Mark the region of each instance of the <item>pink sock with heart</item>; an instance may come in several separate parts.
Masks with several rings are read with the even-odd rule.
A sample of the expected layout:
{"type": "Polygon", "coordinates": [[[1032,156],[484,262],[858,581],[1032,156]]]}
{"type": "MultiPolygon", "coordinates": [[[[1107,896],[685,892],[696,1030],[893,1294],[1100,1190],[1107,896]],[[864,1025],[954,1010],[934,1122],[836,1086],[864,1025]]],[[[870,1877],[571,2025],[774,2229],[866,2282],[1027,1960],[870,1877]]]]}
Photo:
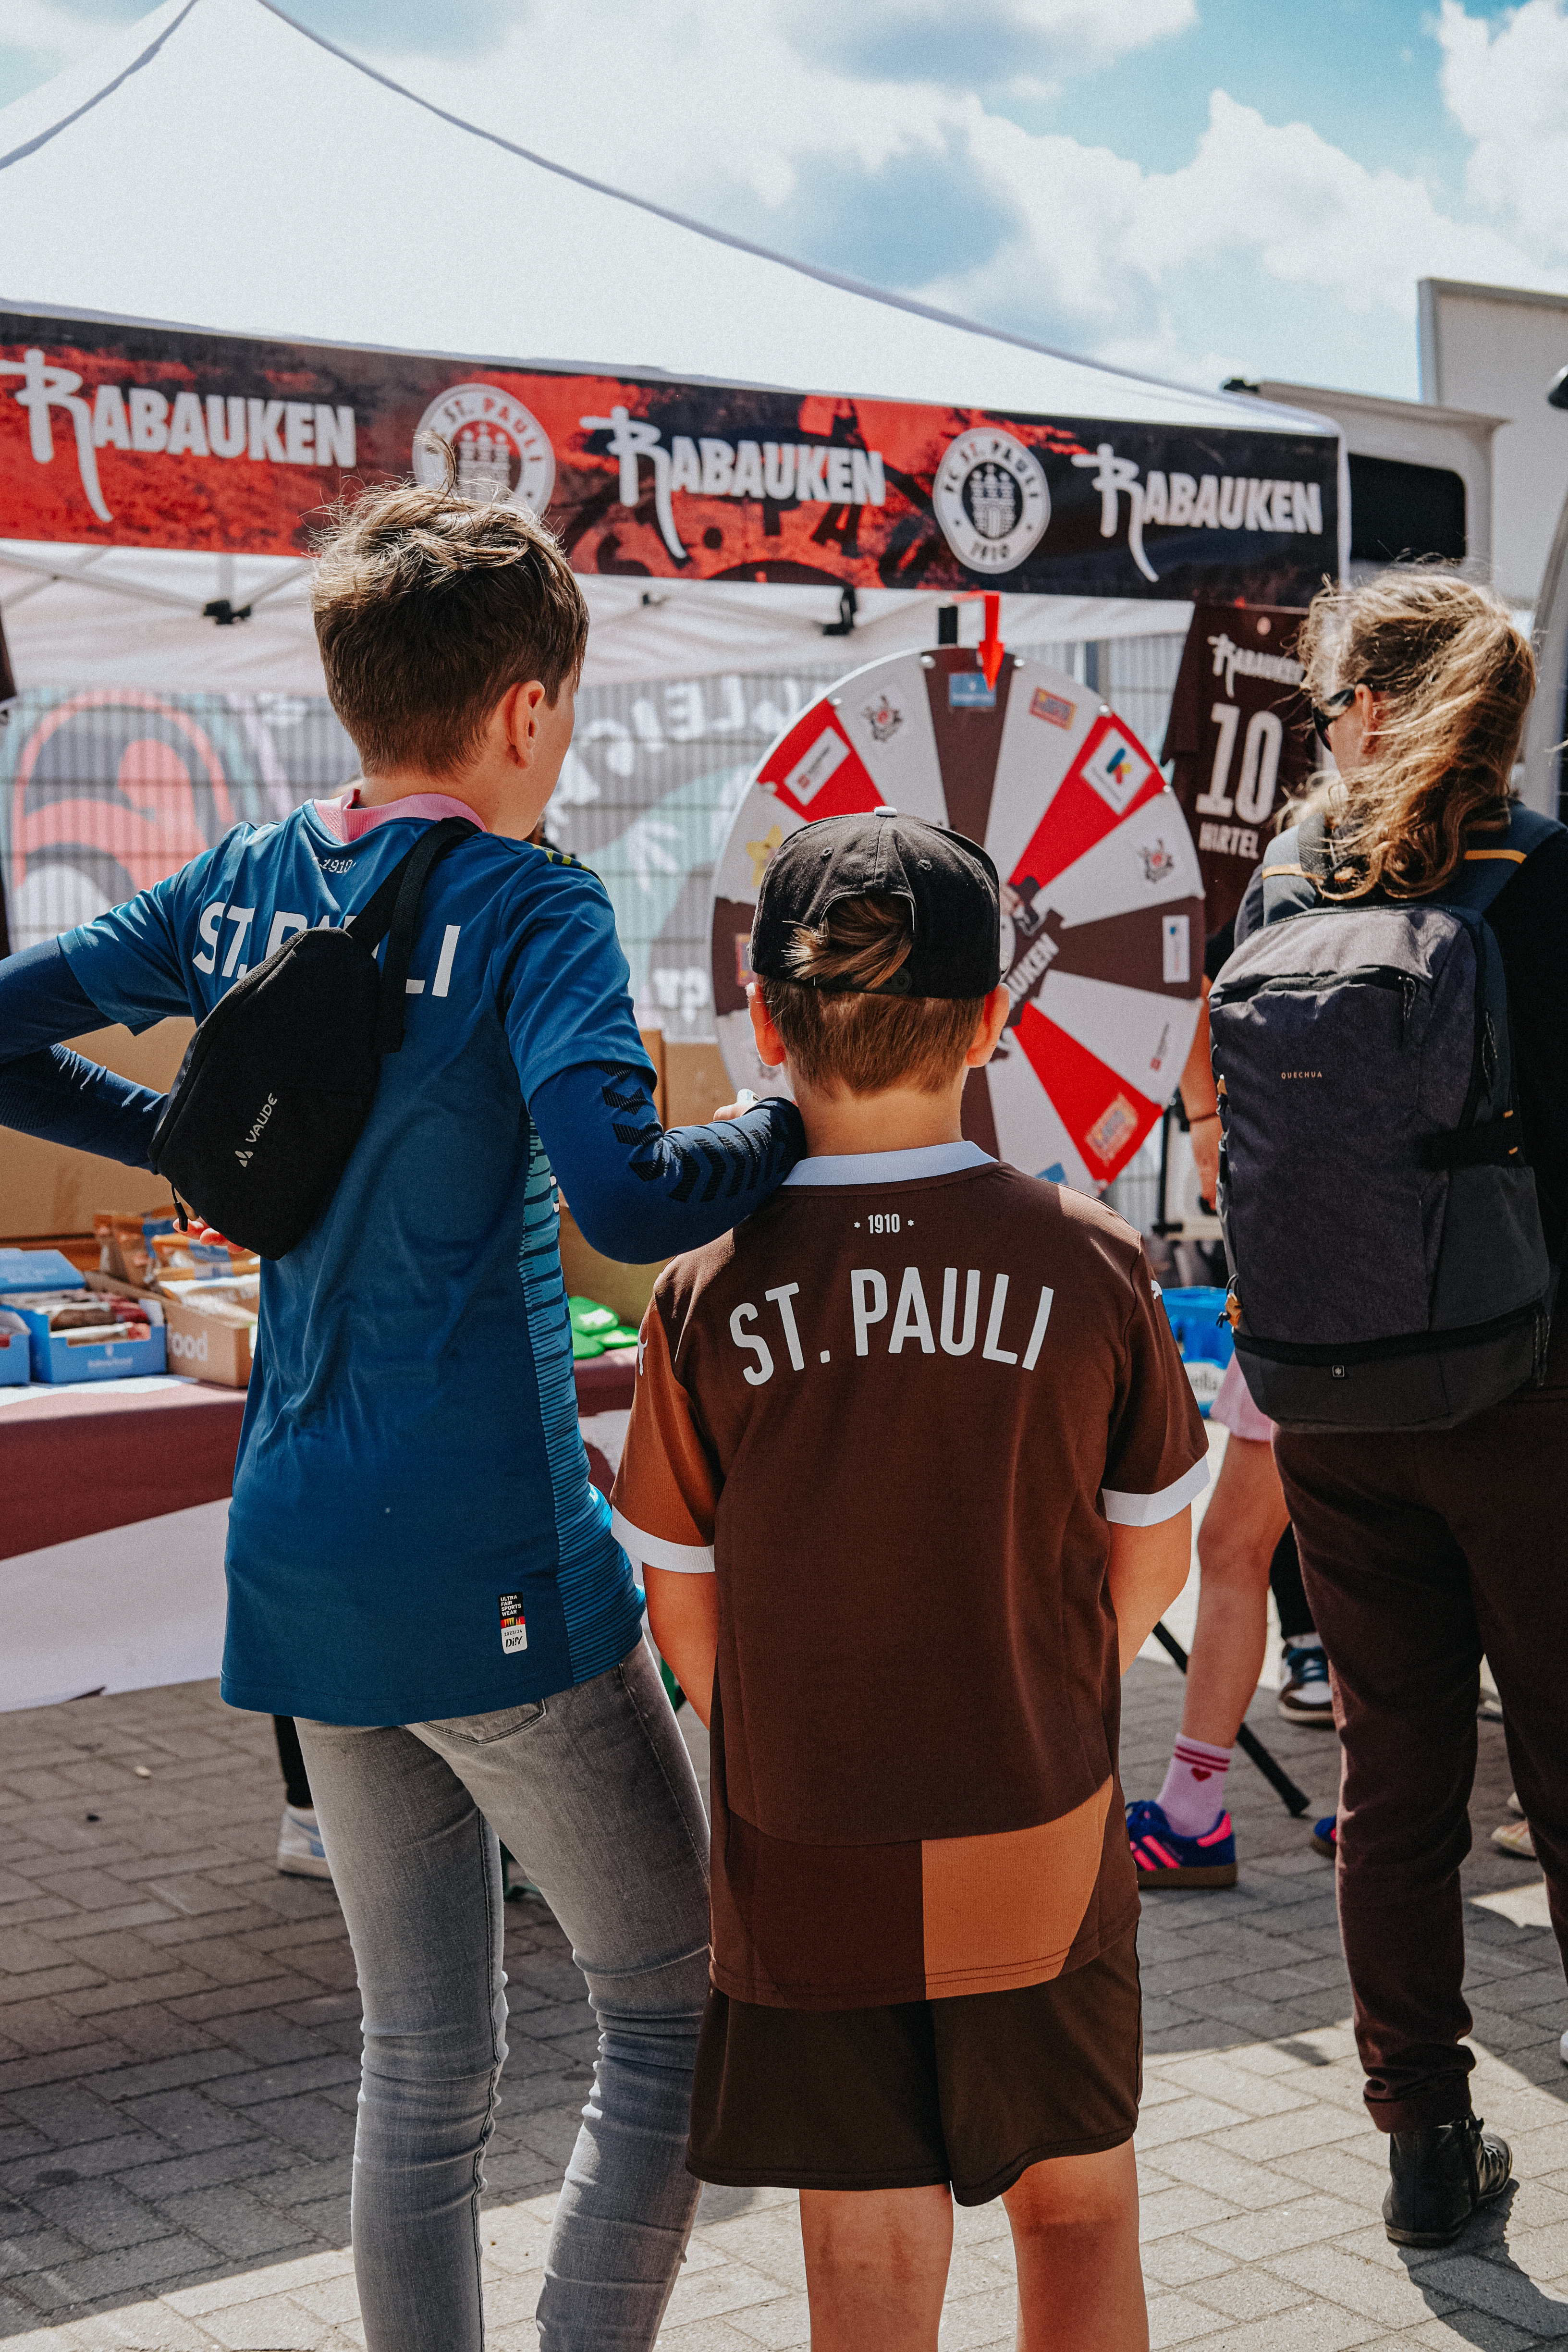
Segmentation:
{"type": "Polygon", "coordinates": [[[1184,1837],[1200,1836],[1212,1828],[1224,1809],[1226,1777],[1233,1750],[1206,1744],[1183,1736],[1178,1738],[1158,1801],[1172,1829],[1184,1837]]]}

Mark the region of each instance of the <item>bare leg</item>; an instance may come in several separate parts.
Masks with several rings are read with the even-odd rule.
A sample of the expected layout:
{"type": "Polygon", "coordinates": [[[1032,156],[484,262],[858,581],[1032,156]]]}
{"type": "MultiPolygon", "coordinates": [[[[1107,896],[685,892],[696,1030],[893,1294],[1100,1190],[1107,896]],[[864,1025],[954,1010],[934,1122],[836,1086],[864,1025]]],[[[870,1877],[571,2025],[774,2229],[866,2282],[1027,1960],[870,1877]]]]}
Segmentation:
{"type": "Polygon", "coordinates": [[[1228,1438],[1218,1480],[1199,1532],[1200,1593],[1181,1725],[1184,1736],[1216,1747],[1230,1748],[1258,1685],[1266,1649],[1269,1562],[1289,1517],[1269,1444],[1231,1434],[1228,1438]]]}
{"type": "Polygon", "coordinates": [[[1018,2352],[1148,2352],[1149,2330],[1138,2242],[1138,2188],[1133,2147],[1130,2140],[1119,2147],[1093,2155],[1047,2159],[1031,2167],[1004,2197],[1016,2252],[1019,2297],[1018,2352]]]}
{"type": "Polygon", "coordinates": [[[810,2311],[812,2352],[935,2352],[952,2240],[952,2200],[946,2186],[906,2189],[845,2192],[801,2191],[800,2209],[810,2311]]]}

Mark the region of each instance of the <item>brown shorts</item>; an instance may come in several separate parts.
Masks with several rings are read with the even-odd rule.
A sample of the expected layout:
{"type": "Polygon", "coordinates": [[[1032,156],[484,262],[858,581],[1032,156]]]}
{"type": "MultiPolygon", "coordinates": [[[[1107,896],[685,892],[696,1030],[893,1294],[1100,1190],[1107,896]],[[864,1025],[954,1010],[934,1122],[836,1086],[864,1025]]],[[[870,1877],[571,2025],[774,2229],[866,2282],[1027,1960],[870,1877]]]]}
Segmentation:
{"type": "Polygon", "coordinates": [[[1137,2125],[1142,2062],[1141,2003],[1134,1935],[1097,1958],[1054,1980],[1020,1990],[853,2011],[804,2011],[753,2006],[710,1989],[697,2057],[688,2168],[700,2179],[726,2185],[861,2190],[951,2184],[957,2203],[978,2206],[1005,2191],[1037,2160],[1107,2150],[1130,2139],[1137,2125]]]}

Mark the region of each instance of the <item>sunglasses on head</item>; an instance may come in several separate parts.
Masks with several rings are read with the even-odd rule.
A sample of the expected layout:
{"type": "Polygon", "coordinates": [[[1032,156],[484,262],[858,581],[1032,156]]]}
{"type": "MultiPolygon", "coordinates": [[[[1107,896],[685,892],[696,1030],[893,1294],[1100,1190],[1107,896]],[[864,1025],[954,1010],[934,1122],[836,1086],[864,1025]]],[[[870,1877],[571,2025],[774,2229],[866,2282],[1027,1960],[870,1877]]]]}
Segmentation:
{"type": "Polygon", "coordinates": [[[1330,696],[1323,706],[1310,705],[1311,726],[1325,751],[1330,749],[1328,731],[1330,725],[1348,709],[1354,701],[1357,687],[1352,684],[1330,696]]]}

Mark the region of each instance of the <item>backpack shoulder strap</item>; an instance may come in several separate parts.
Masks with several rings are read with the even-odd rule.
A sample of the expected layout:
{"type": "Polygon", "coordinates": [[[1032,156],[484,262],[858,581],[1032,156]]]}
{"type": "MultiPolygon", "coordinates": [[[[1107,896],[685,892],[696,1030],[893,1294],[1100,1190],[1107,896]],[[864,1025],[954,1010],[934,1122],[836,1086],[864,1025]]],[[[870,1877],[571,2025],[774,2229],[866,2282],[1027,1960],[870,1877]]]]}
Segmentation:
{"type": "Polygon", "coordinates": [[[1460,868],[1438,895],[1444,902],[1483,915],[1535,850],[1565,828],[1556,821],[1515,803],[1509,804],[1507,828],[1471,835],[1460,868]]]}
{"type": "Polygon", "coordinates": [[[406,1005],[406,981],[423,890],[430,871],[464,838],[479,829],[467,820],[448,817],[430,825],[382,882],[369,901],[343,927],[373,954],[384,936],[388,942],[381,980],[375,1050],[378,1055],[398,1051],[403,1041],[406,1005]]]}
{"type": "Polygon", "coordinates": [[[1318,883],[1329,871],[1331,861],[1327,827],[1320,812],[1310,812],[1298,825],[1279,835],[1266,854],[1260,869],[1264,928],[1312,908],[1319,902],[1318,883]]]}

